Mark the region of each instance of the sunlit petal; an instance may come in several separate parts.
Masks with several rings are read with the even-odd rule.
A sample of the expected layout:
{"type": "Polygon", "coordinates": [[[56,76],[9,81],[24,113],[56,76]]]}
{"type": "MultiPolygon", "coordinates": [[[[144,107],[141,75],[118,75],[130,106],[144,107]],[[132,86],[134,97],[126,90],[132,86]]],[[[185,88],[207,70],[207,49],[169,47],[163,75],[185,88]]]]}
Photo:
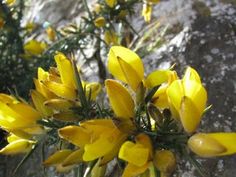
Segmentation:
{"type": "Polygon", "coordinates": [[[109,99],[111,106],[114,111],[116,116],[119,117],[127,119],[132,118],[134,115],[134,102],[128,90],[119,83],[113,80],[106,80],[105,83],[106,88],[109,99]]]}
{"type": "Polygon", "coordinates": [[[67,126],[58,130],[58,133],[60,137],[70,142],[75,145],[80,147],[80,148],[84,147],[84,145],[89,143],[90,141],[90,135],[87,130],[83,128],[78,126],[67,126]]]}
{"type": "Polygon", "coordinates": [[[137,78],[134,79],[136,79],[140,82],[144,77],[144,69],[143,64],[139,56],[131,50],[124,47],[118,46],[112,46],[110,50],[108,56],[108,69],[113,76],[118,79],[126,83],[129,83],[129,81],[127,77],[129,74],[127,65],[129,65],[129,68],[131,68],[132,72],[131,74],[134,75],[134,72],[136,76],[137,74],[137,78]],[[123,70],[122,68],[121,66],[123,66],[123,70]],[[120,63],[119,61],[120,59],[120,63]]]}
{"type": "Polygon", "coordinates": [[[65,159],[66,158],[72,153],[72,150],[68,149],[65,149],[57,151],[46,159],[43,163],[45,166],[56,165],[62,163],[65,159]]]}

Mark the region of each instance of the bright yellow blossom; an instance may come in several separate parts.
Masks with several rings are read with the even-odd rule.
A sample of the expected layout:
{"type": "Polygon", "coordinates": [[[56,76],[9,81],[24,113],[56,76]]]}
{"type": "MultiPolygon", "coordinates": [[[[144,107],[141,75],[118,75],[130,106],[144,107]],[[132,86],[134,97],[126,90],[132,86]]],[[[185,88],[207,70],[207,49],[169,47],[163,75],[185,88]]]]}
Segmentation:
{"type": "Polygon", "coordinates": [[[46,27],[46,32],[49,39],[49,40],[53,42],[54,40],[55,42],[56,37],[56,33],[54,29],[52,27],[48,27],[47,29],[46,27]]]}
{"type": "Polygon", "coordinates": [[[234,154],[236,153],[236,148],[235,144],[236,140],[236,133],[200,133],[193,135],[188,141],[188,145],[191,150],[198,155],[202,157],[209,157],[222,156],[234,154]]]}
{"type": "Polygon", "coordinates": [[[200,78],[195,70],[189,67],[186,72],[184,78],[181,80],[176,80],[173,82],[171,84],[167,89],[167,93],[172,113],[175,118],[180,118],[182,124],[185,130],[186,131],[190,133],[195,131],[199,124],[201,119],[201,117],[205,109],[206,105],[207,97],[207,93],[205,89],[201,83],[200,78]]]}
{"type": "Polygon", "coordinates": [[[106,26],[105,25],[105,21],[106,22],[104,17],[101,16],[101,17],[96,18],[94,21],[95,26],[99,28],[102,27],[106,26]]]}
{"type": "Polygon", "coordinates": [[[119,153],[119,158],[120,158],[128,162],[128,163],[122,175],[122,177],[134,177],[143,173],[147,170],[150,165],[150,162],[153,156],[153,152],[152,145],[150,138],[146,135],[144,134],[140,134],[136,136],[135,141],[137,143],[134,143],[130,141],[126,141],[121,147],[119,153]]]}
{"type": "Polygon", "coordinates": [[[22,153],[26,153],[30,151],[33,147],[33,145],[37,142],[25,139],[19,139],[17,140],[16,140],[12,142],[11,142],[6,146],[0,150],[0,154],[8,155],[12,155],[22,153]]]}
{"type": "Polygon", "coordinates": [[[117,0],[105,0],[106,4],[111,8],[112,8],[117,4],[117,0]]]}
{"type": "Polygon", "coordinates": [[[36,40],[33,39],[29,41],[24,45],[24,52],[25,50],[26,54],[33,55],[39,55],[43,53],[47,47],[47,44],[43,42],[40,42],[36,40]]]}
{"type": "Polygon", "coordinates": [[[129,84],[134,91],[136,91],[139,85],[142,81],[144,77],[144,69],[143,64],[139,56],[134,52],[124,47],[118,46],[112,46],[110,50],[108,56],[108,69],[111,74],[116,78],[124,82],[129,84]]]}
{"type": "Polygon", "coordinates": [[[145,21],[148,22],[152,21],[151,20],[152,10],[152,5],[148,4],[144,3],[146,4],[143,4],[142,15],[143,16],[145,21]]]}
{"type": "Polygon", "coordinates": [[[40,127],[36,124],[36,121],[40,119],[41,117],[40,113],[34,109],[34,108],[27,104],[22,102],[17,101],[17,100],[10,96],[3,94],[1,94],[0,101],[0,108],[1,106],[0,113],[0,126],[9,131],[23,131],[30,134],[34,134],[41,133],[42,131],[40,127]]]}
{"type": "Polygon", "coordinates": [[[162,173],[163,176],[167,176],[171,175],[171,174],[175,169],[176,165],[176,161],[175,156],[172,151],[166,150],[157,150],[155,151],[154,160],[154,164],[158,170],[162,173]]]}
{"type": "Polygon", "coordinates": [[[69,126],[59,129],[59,136],[64,139],[65,139],[74,144],[80,148],[84,150],[83,157],[82,157],[84,161],[91,161],[99,158],[103,158],[101,163],[103,163],[107,162],[111,160],[115,157],[118,152],[119,148],[121,144],[125,139],[127,135],[118,130],[111,119],[95,119],[97,120],[92,120],[86,121],[80,124],[80,126],[69,126]]]}
{"type": "Polygon", "coordinates": [[[153,96],[151,101],[155,104],[155,106],[162,109],[167,108],[169,108],[169,104],[168,99],[166,92],[167,89],[173,81],[178,79],[177,73],[175,71],[167,70],[156,70],[148,75],[145,81],[145,84],[147,88],[152,88],[156,86],[160,86],[153,96]]]}

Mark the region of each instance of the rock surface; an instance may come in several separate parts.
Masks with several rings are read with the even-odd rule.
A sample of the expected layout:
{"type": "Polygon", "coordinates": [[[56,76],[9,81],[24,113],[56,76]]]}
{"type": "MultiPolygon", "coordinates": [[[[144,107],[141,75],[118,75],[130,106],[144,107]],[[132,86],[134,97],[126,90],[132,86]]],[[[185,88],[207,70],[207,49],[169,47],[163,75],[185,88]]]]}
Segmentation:
{"type": "MultiPolygon", "coordinates": [[[[154,19],[161,18],[163,24],[169,23],[171,29],[166,38],[168,42],[163,46],[144,58],[146,71],[150,72],[158,67],[166,68],[175,63],[180,75],[187,65],[194,67],[200,74],[209,94],[208,105],[212,104],[212,108],[204,117],[198,131],[212,132],[223,131],[236,131],[236,61],[236,0],[208,0],[204,1],[192,0],[169,0],[162,2],[154,8],[154,19]]],[[[231,177],[235,176],[236,170],[235,166],[236,162],[236,155],[228,157],[208,159],[198,159],[206,169],[210,169],[211,176],[216,177],[231,177]]],[[[25,164],[20,169],[16,176],[33,177],[43,177],[43,170],[41,166],[41,160],[37,153],[25,164]]],[[[16,163],[21,158],[17,157],[0,157],[5,159],[0,164],[0,176],[5,177],[9,177],[16,163]]],[[[176,177],[190,177],[199,176],[190,164],[182,161],[174,175],[176,177]]]]}

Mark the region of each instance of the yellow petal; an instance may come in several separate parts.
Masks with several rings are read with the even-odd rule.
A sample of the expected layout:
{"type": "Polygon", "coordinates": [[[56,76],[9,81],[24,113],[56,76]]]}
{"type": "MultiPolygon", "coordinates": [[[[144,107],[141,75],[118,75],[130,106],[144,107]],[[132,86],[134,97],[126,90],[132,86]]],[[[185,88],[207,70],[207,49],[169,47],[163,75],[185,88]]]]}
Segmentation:
{"type": "Polygon", "coordinates": [[[167,82],[169,78],[169,76],[172,71],[168,70],[157,70],[153,72],[148,75],[145,81],[145,83],[146,87],[150,88],[154,88],[152,87],[160,85],[163,83],[167,82]]]}
{"type": "Polygon", "coordinates": [[[127,166],[126,166],[122,175],[122,177],[135,177],[145,172],[148,168],[150,164],[148,163],[147,163],[140,167],[141,166],[137,166],[130,163],[129,162],[127,166]]]}
{"type": "Polygon", "coordinates": [[[44,70],[43,68],[39,67],[38,70],[38,74],[37,72],[38,78],[38,80],[41,81],[47,81],[49,78],[49,73],[44,70]]]}
{"type": "Polygon", "coordinates": [[[121,146],[118,157],[136,166],[138,166],[140,167],[144,165],[148,162],[149,154],[149,149],[140,144],[136,144],[130,141],[127,141],[121,146]]]}
{"type": "Polygon", "coordinates": [[[127,82],[134,91],[137,91],[138,87],[141,83],[142,82],[142,78],[140,78],[137,72],[125,61],[118,57],[117,59],[124,76],[125,76],[127,82]]]}
{"type": "Polygon", "coordinates": [[[23,128],[23,131],[29,134],[34,135],[40,135],[45,133],[44,129],[39,125],[35,124],[31,125],[28,127],[23,128]]]}
{"type": "Polygon", "coordinates": [[[102,165],[106,164],[115,158],[118,154],[120,148],[123,143],[127,137],[127,135],[125,134],[120,134],[114,143],[113,148],[112,150],[103,156],[100,162],[100,165],[102,165]]]}
{"type": "Polygon", "coordinates": [[[111,106],[117,117],[122,117],[120,118],[128,119],[134,117],[134,102],[128,90],[119,83],[113,80],[106,80],[105,83],[105,85],[109,99],[111,106]]]}
{"type": "Polygon", "coordinates": [[[80,126],[93,133],[98,135],[104,132],[112,130],[116,130],[116,127],[111,119],[93,119],[95,120],[91,120],[85,121],[80,123],[80,126]]]}
{"type": "Polygon", "coordinates": [[[72,150],[68,149],[65,149],[57,151],[46,159],[43,163],[45,166],[56,165],[62,163],[65,159],[66,158],[72,153],[72,150]]]}
{"type": "Polygon", "coordinates": [[[28,53],[32,55],[37,55],[42,54],[44,50],[45,50],[47,46],[44,42],[40,42],[36,40],[32,40],[28,41],[24,46],[24,50],[27,52],[25,53],[28,53]]]}
{"type": "Polygon", "coordinates": [[[15,104],[8,104],[9,107],[20,115],[23,119],[24,120],[31,122],[35,122],[37,120],[41,118],[41,116],[39,112],[29,105],[24,103],[19,103],[15,104]]]}
{"type": "Polygon", "coordinates": [[[167,88],[166,93],[168,97],[168,99],[170,106],[171,111],[174,117],[174,118],[178,118],[179,116],[178,112],[180,108],[181,104],[182,97],[184,96],[184,91],[183,87],[182,82],[181,80],[177,80],[173,82],[172,82],[170,86],[167,88]]]}
{"type": "Polygon", "coordinates": [[[91,177],[104,177],[105,175],[106,169],[106,165],[100,166],[100,160],[101,162],[100,158],[96,163],[91,172],[91,177]]]}
{"type": "Polygon", "coordinates": [[[8,155],[12,155],[22,153],[26,153],[30,151],[35,143],[36,142],[24,139],[20,139],[15,141],[14,141],[9,144],[2,149],[0,150],[0,154],[8,155]]]}
{"type": "Polygon", "coordinates": [[[62,166],[67,166],[80,163],[84,160],[82,158],[84,151],[83,149],[79,149],[72,152],[72,153],[68,155],[62,163],[62,166]]]}
{"type": "Polygon", "coordinates": [[[188,97],[192,100],[193,104],[194,104],[201,115],[204,111],[206,107],[207,95],[207,93],[205,89],[202,85],[197,82],[191,80],[187,80],[183,82],[184,91],[184,95],[188,97]]]}
{"type": "Polygon", "coordinates": [[[235,146],[236,138],[236,133],[210,133],[208,134],[207,135],[207,136],[214,139],[219,142],[220,142],[220,144],[227,148],[227,152],[226,152],[222,154],[220,154],[220,156],[234,154],[236,153],[236,144],[235,146]]]}
{"type": "Polygon", "coordinates": [[[17,101],[13,96],[1,93],[0,94],[0,101],[6,104],[10,103],[17,102],[17,101]]]}
{"type": "Polygon", "coordinates": [[[58,96],[64,98],[71,100],[74,100],[75,99],[77,94],[75,89],[69,87],[65,85],[58,83],[49,81],[45,81],[47,82],[44,82],[45,86],[52,92],[58,96]]]}
{"type": "Polygon", "coordinates": [[[110,50],[108,56],[108,69],[111,74],[116,78],[126,83],[132,82],[136,79],[138,83],[144,78],[144,69],[143,64],[139,56],[134,52],[127,48],[119,46],[112,46],[110,50]],[[136,78],[130,78],[129,75],[129,70],[131,70],[130,72],[132,75],[132,77],[135,76],[136,78]]]}
{"type": "Polygon", "coordinates": [[[149,136],[143,133],[138,134],[135,138],[135,142],[142,145],[146,148],[149,149],[149,159],[152,159],[153,155],[153,146],[151,140],[149,136]]]}
{"type": "Polygon", "coordinates": [[[101,16],[101,17],[96,18],[94,21],[94,25],[99,28],[105,26],[105,22],[106,22],[104,17],[101,16]]]}
{"type": "Polygon", "coordinates": [[[172,173],[174,170],[176,166],[176,161],[175,156],[171,151],[167,150],[157,150],[156,152],[155,150],[154,163],[154,164],[159,171],[166,173],[172,173]]]}
{"type": "Polygon", "coordinates": [[[8,143],[11,143],[17,140],[22,139],[22,138],[17,136],[14,134],[10,134],[7,138],[8,143]]]}
{"type": "Polygon", "coordinates": [[[152,21],[151,20],[152,10],[152,5],[148,4],[144,3],[146,4],[143,4],[142,15],[143,16],[145,21],[148,22],[152,21]]]}
{"type": "Polygon", "coordinates": [[[34,105],[39,112],[44,116],[49,116],[53,114],[53,111],[48,107],[44,105],[44,103],[46,100],[46,99],[42,94],[35,90],[31,90],[31,97],[33,101],[34,105]]]}
{"type": "Polygon", "coordinates": [[[67,126],[58,130],[59,136],[64,139],[81,148],[85,146],[84,145],[89,143],[90,141],[90,135],[87,130],[83,128],[78,126],[67,126]]]}
{"type": "Polygon", "coordinates": [[[59,110],[63,111],[68,110],[72,107],[75,106],[74,103],[75,102],[71,102],[73,101],[57,98],[53,99],[51,99],[44,102],[44,105],[53,109],[59,110]]]}
{"type": "Polygon", "coordinates": [[[86,87],[86,97],[88,98],[90,95],[90,99],[94,101],[95,101],[97,96],[101,90],[102,89],[101,84],[97,83],[98,82],[84,83],[83,81],[83,85],[85,85],[82,87],[86,87]]]}
{"type": "Polygon", "coordinates": [[[169,108],[169,103],[168,98],[166,93],[167,87],[168,89],[168,85],[166,84],[160,87],[159,88],[155,93],[152,98],[152,101],[155,106],[162,109],[169,108]]]}
{"type": "Polygon", "coordinates": [[[41,93],[44,97],[48,99],[55,98],[56,96],[55,94],[48,90],[48,89],[42,82],[37,79],[33,78],[35,79],[33,79],[36,90],[41,93]]]}
{"type": "Polygon", "coordinates": [[[186,96],[185,95],[182,99],[181,106],[179,114],[180,114],[180,119],[183,126],[186,132],[190,133],[194,132],[197,128],[199,124],[201,119],[201,115],[199,111],[198,111],[196,107],[190,98],[186,96]]]}
{"type": "Polygon", "coordinates": [[[55,41],[56,37],[56,33],[54,29],[52,27],[48,27],[46,30],[47,35],[50,41],[55,41]]]}
{"type": "Polygon", "coordinates": [[[117,0],[105,0],[106,4],[111,8],[112,8],[117,4],[117,0]]]}
{"type": "Polygon", "coordinates": [[[112,132],[106,132],[102,134],[101,134],[97,140],[96,140],[90,144],[86,144],[84,148],[85,151],[83,156],[83,160],[86,161],[91,161],[101,157],[108,153],[112,150],[114,146],[114,142],[116,142],[116,140],[114,138],[118,138],[115,136],[113,137],[112,134],[112,132]]]}
{"type": "Polygon", "coordinates": [[[54,58],[56,62],[58,70],[60,74],[61,79],[63,84],[68,87],[76,89],[74,88],[78,87],[76,85],[76,80],[73,70],[72,64],[70,60],[65,57],[67,56],[63,55],[65,54],[59,53],[58,54],[54,56],[54,58]]]}
{"type": "MultiPolygon", "coordinates": [[[[224,146],[220,141],[225,141],[222,139],[221,138],[227,138],[227,135],[225,134],[226,136],[220,137],[222,134],[219,134],[220,136],[219,137],[220,137],[220,141],[218,141],[218,139],[214,137],[217,137],[217,133],[213,134],[210,137],[209,134],[199,133],[194,135],[188,140],[188,145],[191,150],[198,155],[202,157],[212,157],[227,154],[227,146],[224,146]]],[[[235,153],[236,152],[235,144],[234,144],[236,139],[236,134],[235,133],[233,133],[229,136],[230,138],[224,142],[227,142],[229,146],[230,145],[230,151],[231,149],[235,151],[231,151],[231,153],[235,153]],[[228,140],[235,140],[227,142],[228,140]]],[[[225,145],[227,145],[226,143],[225,145]]]]}
{"type": "Polygon", "coordinates": [[[57,164],[56,167],[56,172],[61,173],[69,173],[74,167],[75,169],[75,165],[64,166],[61,164],[57,164]]]}
{"type": "Polygon", "coordinates": [[[201,83],[201,81],[200,77],[197,72],[197,71],[190,67],[187,67],[186,72],[185,70],[185,74],[183,78],[183,81],[190,80],[200,83],[201,83]]]}
{"type": "Polygon", "coordinates": [[[28,133],[21,129],[20,130],[18,129],[19,130],[16,129],[14,130],[10,130],[10,132],[16,136],[21,138],[22,139],[29,139],[33,136],[28,133]]]}

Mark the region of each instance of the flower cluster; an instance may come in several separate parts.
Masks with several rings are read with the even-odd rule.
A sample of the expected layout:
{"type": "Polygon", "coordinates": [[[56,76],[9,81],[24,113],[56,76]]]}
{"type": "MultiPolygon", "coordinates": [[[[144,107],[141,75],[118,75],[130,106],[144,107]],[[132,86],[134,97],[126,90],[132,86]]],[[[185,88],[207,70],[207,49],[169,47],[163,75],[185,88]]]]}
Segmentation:
{"type": "Polygon", "coordinates": [[[32,105],[18,97],[4,94],[0,94],[0,127],[9,132],[8,140],[9,144],[0,150],[0,154],[10,154],[25,153],[31,151],[40,140],[39,135],[44,136],[56,128],[60,142],[64,145],[42,163],[46,166],[55,166],[58,172],[66,172],[82,164],[82,172],[86,173],[92,166],[91,176],[105,176],[106,166],[116,158],[124,168],[122,172],[122,177],[134,177],[142,174],[153,176],[158,173],[164,176],[172,175],[176,165],[176,156],[184,152],[189,154],[189,149],[201,157],[209,157],[236,154],[236,133],[196,133],[202,117],[207,108],[207,93],[197,72],[192,67],[187,67],[184,75],[181,79],[172,68],[165,70],[156,70],[145,76],[143,63],[139,56],[129,49],[121,46],[114,46],[109,49],[107,68],[115,79],[105,79],[105,88],[109,103],[108,109],[100,108],[97,96],[101,90],[101,85],[95,82],[89,83],[81,80],[81,76],[74,60],[70,60],[63,54],[58,52],[54,57],[57,67],[51,67],[48,72],[38,67],[38,76],[34,79],[35,89],[30,91],[32,105]]]}

